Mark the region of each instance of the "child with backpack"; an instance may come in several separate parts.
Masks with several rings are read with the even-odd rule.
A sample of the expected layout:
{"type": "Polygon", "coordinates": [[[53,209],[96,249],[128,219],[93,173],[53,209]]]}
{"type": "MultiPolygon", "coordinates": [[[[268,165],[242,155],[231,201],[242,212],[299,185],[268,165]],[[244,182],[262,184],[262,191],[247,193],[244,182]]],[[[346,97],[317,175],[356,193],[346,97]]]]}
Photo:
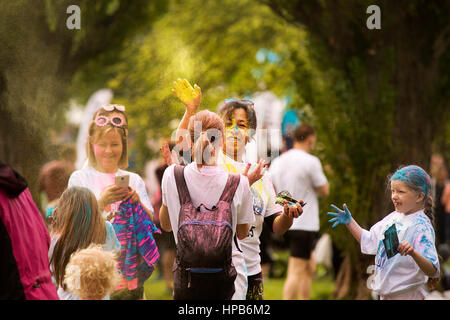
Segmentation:
{"type": "Polygon", "coordinates": [[[236,235],[239,240],[248,236],[249,226],[254,220],[252,212],[252,198],[247,176],[229,174],[217,165],[217,159],[223,143],[224,129],[222,120],[215,113],[205,110],[192,117],[189,122],[189,131],[194,145],[192,150],[194,161],[185,167],[172,165],[166,169],[162,182],[162,205],[160,211],[161,227],[167,231],[173,231],[177,246],[176,259],[174,267],[174,299],[202,299],[225,300],[231,299],[234,293],[234,281],[236,277],[236,271],[232,261],[232,250],[236,235]]]}

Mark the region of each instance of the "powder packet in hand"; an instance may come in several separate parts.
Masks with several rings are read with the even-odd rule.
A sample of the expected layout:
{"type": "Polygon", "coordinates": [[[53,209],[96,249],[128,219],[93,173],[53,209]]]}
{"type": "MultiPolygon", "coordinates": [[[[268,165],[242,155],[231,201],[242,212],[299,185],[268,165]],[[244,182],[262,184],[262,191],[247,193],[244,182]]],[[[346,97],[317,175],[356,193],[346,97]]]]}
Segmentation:
{"type": "MultiPolygon", "coordinates": [[[[292,197],[290,193],[286,190],[279,192],[276,196],[275,202],[280,205],[283,206],[286,204],[289,206],[294,206],[298,201],[292,197]]],[[[303,207],[307,204],[305,203],[304,202],[301,206],[303,207]]]]}
{"type": "Polygon", "coordinates": [[[388,259],[389,259],[396,255],[398,252],[399,241],[395,224],[392,225],[392,226],[388,228],[384,234],[385,238],[383,241],[387,255],[388,259]]]}

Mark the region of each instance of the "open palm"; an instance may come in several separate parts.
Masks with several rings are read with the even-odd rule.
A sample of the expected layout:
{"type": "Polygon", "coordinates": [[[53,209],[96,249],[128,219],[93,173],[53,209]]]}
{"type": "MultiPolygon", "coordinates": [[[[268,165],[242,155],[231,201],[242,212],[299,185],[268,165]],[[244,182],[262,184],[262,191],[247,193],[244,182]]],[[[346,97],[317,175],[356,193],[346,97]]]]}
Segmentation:
{"type": "Polygon", "coordinates": [[[336,227],[337,225],[342,224],[348,225],[350,222],[352,217],[350,212],[345,203],[343,206],[344,210],[339,209],[338,207],[332,204],[331,203],[331,207],[337,211],[335,212],[328,212],[327,214],[334,217],[327,222],[333,223],[332,228],[336,227]]]}
{"type": "Polygon", "coordinates": [[[201,92],[201,88],[195,84],[193,88],[187,79],[178,79],[172,83],[174,87],[172,91],[185,105],[189,111],[193,113],[197,112],[197,110],[200,104],[202,96],[201,92]]]}

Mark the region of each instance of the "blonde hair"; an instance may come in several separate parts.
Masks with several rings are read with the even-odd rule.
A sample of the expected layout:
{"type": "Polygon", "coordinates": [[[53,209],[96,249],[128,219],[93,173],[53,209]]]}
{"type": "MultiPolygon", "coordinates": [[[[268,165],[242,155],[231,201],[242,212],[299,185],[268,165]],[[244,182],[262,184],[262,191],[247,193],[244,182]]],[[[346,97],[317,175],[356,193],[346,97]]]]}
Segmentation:
{"type": "Polygon", "coordinates": [[[214,149],[222,146],[224,134],[224,127],[222,119],[215,113],[208,110],[203,110],[191,117],[188,128],[193,146],[193,159],[198,164],[202,164],[204,159],[208,165],[214,159],[210,158],[202,159],[205,154],[210,155],[214,149]],[[197,136],[195,136],[196,133],[201,133],[197,136]],[[201,128],[197,128],[200,124],[201,128]]]}
{"type": "Polygon", "coordinates": [[[121,279],[121,276],[117,269],[117,262],[115,256],[112,252],[103,250],[101,246],[97,245],[92,245],[87,248],[77,251],[71,257],[66,269],[64,281],[69,291],[79,296],[83,300],[100,300],[113,291],[115,287],[121,279]]]}
{"type": "Polygon", "coordinates": [[[112,130],[117,132],[120,135],[122,143],[122,154],[118,164],[119,169],[126,169],[128,166],[128,147],[127,141],[128,133],[128,129],[127,125],[120,127],[115,126],[110,123],[103,126],[98,126],[95,122],[96,117],[101,115],[110,117],[113,113],[118,113],[123,115],[127,124],[128,121],[125,113],[119,110],[115,109],[112,111],[107,111],[102,108],[100,108],[94,115],[91,121],[88,129],[88,133],[89,137],[86,146],[86,152],[88,156],[88,162],[90,166],[95,167],[97,163],[95,157],[94,149],[93,148],[93,144],[104,135],[112,130]]]}
{"type": "Polygon", "coordinates": [[[63,286],[64,274],[66,266],[72,253],[76,252],[77,250],[86,248],[92,244],[103,244],[106,240],[106,224],[99,211],[97,201],[93,192],[86,188],[82,187],[70,187],[61,195],[54,213],[54,223],[52,226],[52,233],[60,235],[55,245],[50,262],[53,267],[53,275],[58,286],[63,286]]]}

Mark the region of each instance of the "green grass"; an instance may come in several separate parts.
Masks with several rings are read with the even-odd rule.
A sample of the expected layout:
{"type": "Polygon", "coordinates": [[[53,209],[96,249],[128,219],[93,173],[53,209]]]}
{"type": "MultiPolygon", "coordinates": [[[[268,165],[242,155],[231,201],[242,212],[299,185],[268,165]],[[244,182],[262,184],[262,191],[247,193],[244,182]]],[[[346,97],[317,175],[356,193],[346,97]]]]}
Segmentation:
{"type": "MultiPolygon", "coordinates": [[[[328,300],[334,289],[334,283],[331,277],[327,276],[314,279],[312,284],[311,293],[311,300],[328,300]]],[[[285,279],[269,279],[264,280],[264,300],[282,300],[282,295],[284,283],[285,279]]]]}
{"type": "Polygon", "coordinates": [[[155,270],[151,277],[144,284],[144,286],[145,296],[147,300],[172,300],[172,293],[167,291],[166,288],[164,280],[159,280],[158,278],[159,274],[159,270],[155,270]]]}
{"type": "MultiPolygon", "coordinates": [[[[311,300],[328,300],[334,289],[334,282],[331,275],[327,273],[324,267],[318,266],[316,270],[316,274],[312,284],[311,293],[311,300]]],[[[149,300],[172,300],[172,293],[167,291],[164,282],[160,277],[159,269],[157,268],[149,279],[145,282],[144,286],[146,298],[149,300]]],[[[285,278],[268,278],[264,280],[264,300],[281,300],[282,298],[283,289],[285,278]]],[[[288,253],[280,252],[274,257],[287,261],[288,253]]]]}

